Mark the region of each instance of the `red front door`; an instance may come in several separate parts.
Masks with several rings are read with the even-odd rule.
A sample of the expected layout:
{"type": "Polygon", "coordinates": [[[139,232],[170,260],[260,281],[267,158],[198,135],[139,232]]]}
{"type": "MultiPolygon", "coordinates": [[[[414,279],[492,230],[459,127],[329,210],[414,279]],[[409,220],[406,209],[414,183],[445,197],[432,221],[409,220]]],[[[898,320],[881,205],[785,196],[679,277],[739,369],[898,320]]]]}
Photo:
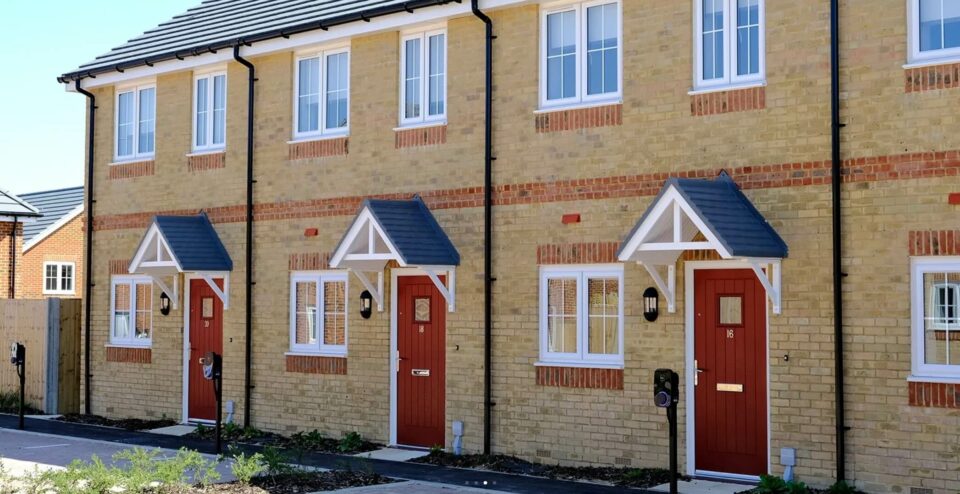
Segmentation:
{"type": "MultiPolygon", "coordinates": [[[[190,285],[189,329],[190,347],[190,358],[188,363],[189,381],[188,404],[188,418],[196,420],[216,420],[216,401],[212,382],[204,378],[200,359],[208,352],[215,352],[222,355],[223,309],[222,302],[205,280],[195,279],[189,281],[190,285]]],[[[223,279],[214,280],[221,289],[223,288],[223,279]]]]}
{"type": "Polygon", "coordinates": [[[696,470],[748,475],[759,475],[767,473],[766,299],[764,289],[752,270],[697,270],[695,274],[695,314],[694,355],[696,368],[695,387],[695,454],[696,470]]]}
{"type": "Polygon", "coordinates": [[[398,277],[397,310],[398,314],[397,335],[398,350],[397,409],[397,443],[403,445],[429,447],[445,445],[444,427],[445,423],[445,322],[446,306],[443,298],[430,279],[425,277],[398,277]]]}

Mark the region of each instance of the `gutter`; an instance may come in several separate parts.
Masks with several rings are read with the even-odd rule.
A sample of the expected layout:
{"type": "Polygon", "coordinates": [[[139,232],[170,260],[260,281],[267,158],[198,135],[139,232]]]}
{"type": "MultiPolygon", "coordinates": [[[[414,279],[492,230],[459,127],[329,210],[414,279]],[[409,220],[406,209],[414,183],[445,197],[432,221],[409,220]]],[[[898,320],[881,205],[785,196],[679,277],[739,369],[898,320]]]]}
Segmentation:
{"type": "Polygon", "coordinates": [[[471,0],[472,13],[485,24],[485,128],[484,137],[485,141],[484,166],[484,396],[483,419],[484,423],[483,442],[483,452],[488,456],[491,452],[492,407],[496,405],[492,398],[492,293],[493,283],[497,280],[492,275],[492,163],[494,159],[492,152],[492,125],[493,55],[492,51],[494,38],[492,21],[479,7],[479,0],[471,0]]]}
{"type": "Polygon", "coordinates": [[[832,202],[832,234],[833,280],[835,377],[836,467],[836,481],[845,481],[845,432],[850,429],[845,424],[844,380],[843,327],[843,303],[842,280],[846,275],[842,270],[842,262],[841,167],[841,147],[840,132],[843,125],[840,120],[840,94],[839,21],[839,0],[831,0],[830,5],[831,61],[831,110],[832,178],[831,182],[832,202]]]}
{"type": "Polygon", "coordinates": [[[255,181],[253,176],[254,164],[254,122],[256,69],[252,63],[240,56],[240,46],[245,43],[239,39],[233,47],[233,59],[248,69],[247,133],[246,166],[247,177],[246,184],[246,233],[245,268],[245,361],[244,388],[244,427],[249,427],[251,422],[252,368],[252,318],[253,262],[253,188],[255,181]]]}
{"type": "Polygon", "coordinates": [[[87,415],[91,414],[91,382],[92,374],[90,369],[91,355],[91,300],[94,286],[92,265],[93,255],[92,247],[93,239],[93,197],[94,187],[93,180],[95,151],[96,105],[96,98],[94,94],[82,88],[81,82],[78,78],[75,83],[76,91],[87,97],[89,103],[88,107],[87,152],[86,201],[85,236],[85,262],[84,275],[86,283],[84,291],[84,370],[84,411],[87,415]]]}
{"type": "MultiPolygon", "coordinates": [[[[462,0],[412,0],[406,2],[378,7],[319,21],[313,21],[244,37],[244,43],[248,46],[252,43],[283,37],[288,38],[293,35],[320,29],[325,31],[333,27],[360,21],[370,22],[373,18],[406,12],[411,14],[417,9],[454,3],[461,3],[462,0]]],[[[85,78],[94,78],[98,75],[147,65],[152,67],[155,63],[172,60],[181,60],[186,57],[202,55],[208,53],[214,53],[221,49],[233,49],[235,44],[235,40],[224,40],[189,48],[140,58],[130,61],[107,66],[67,73],[57,78],[59,83],[67,83],[85,78]]]]}

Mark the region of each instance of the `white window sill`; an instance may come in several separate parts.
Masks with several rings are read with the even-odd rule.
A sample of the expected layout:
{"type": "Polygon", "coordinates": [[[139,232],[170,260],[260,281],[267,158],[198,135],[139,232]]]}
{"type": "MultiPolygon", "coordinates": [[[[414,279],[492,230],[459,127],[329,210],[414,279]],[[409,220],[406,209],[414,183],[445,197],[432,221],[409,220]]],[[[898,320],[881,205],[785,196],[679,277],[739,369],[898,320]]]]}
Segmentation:
{"type": "Polygon", "coordinates": [[[938,57],[933,57],[915,60],[903,65],[902,68],[905,69],[921,68],[925,67],[949,64],[956,63],[960,63],[960,55],[954,54],[938,57]]]}
{"type": "Polygon", "coordinates": [[[284,354],[286,356],[311,357],[316,357],[339,358],[347,358],[347,354],[345,353],[316,352],[296,351],[289,351],[284,354]]]}
{"type": "Polygon", "coordinates": [[[151,349],[152,347],[151,343],[144,344],[122,343],[109,343],[103,346],[107,348],[115,348],[138,349],[151,349]]]}
{"type": "Polygon", "coordinates": [[[344,138],[349,137],[349,132],[345,132],[343,133],[330,134],[311,136],[306,136],[294,138],[293,140],[287,141],[287,144],[296,144],[308,142],[331,140],[340,139],[344,138]]]}
{"type": "Polygon", "coordinates": [[[427,122],[407,124],[402,125],[393,129],[395,131],[400,131],[417,129],[426,128],[446,126],[448,121],[444,120],[433,121],[427,122]]]}
{"type": "Polygon", "coordinates": [[[76,294],[76,292],[74,291],[45,291],[41,294],[47,296],[71,296],[76,294]]]}
{"type": "Polygon", "coordinates": [[[625,366],[621,363],[607,363],[591,362],[577,361],[573,362],[567,361],[538,361],[534,363],[534,367],[561,367],[584,368],[607,369],[622,370],[625,366]]]}
{"type": "Polygon", "coordinates": [[[186,154],[187,157],[193,157],[202,156],[225,153],[225,148],[221,147],[221,148],[202,150],[195,150],[191,152],[186,154]]]}
{"type": "Polygon", "coordinates": [[[744,83],[717,85],[719,86],[711,86],[692,89],[687,94],[692,96],[695,95],[712,93],[717,92],[729,91],[761,87],[765,87],[767,85],[765,80],[763,81],[757,81],[744,83]]]}
{"type": "Polygon", "coordinates": [[[108,165],[110,166],[123,165],[127,164],[136,163],[155,160],[155,155],[146,155],[129,158],[115,158],[113,162],[108,165]]]}
{"type": "Polygon", "coordinates": [[[587,103],[563,104],[552,106],[546,106],[536,110],[533,112],[535,115],[540,114],[571,110],[575,110],[618,105],[623,103],[622,98],[616,98],[607,100],[586,102],[587,103]]]}
{"type": "Polygon", "coordinates": [[[912,374],[907,377],[908,382],[936,383],[951,384],[960,384],[960,371],[958,371],[958,376],[954,377],[936,376],[938,377],[928,377],[912,375],[912,374]]]}

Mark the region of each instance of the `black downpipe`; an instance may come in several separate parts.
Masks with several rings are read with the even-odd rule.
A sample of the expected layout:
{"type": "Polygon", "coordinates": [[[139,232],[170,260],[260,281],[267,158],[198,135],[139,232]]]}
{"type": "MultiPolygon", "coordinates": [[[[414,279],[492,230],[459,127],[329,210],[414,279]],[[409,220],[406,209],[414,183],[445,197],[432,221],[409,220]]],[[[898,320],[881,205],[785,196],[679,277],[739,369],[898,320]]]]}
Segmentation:
{"type": "Polygon", "coordinates": [[[491,422],[492,408],[495,404],[492,399],[492,289],[495,279],[492,275],[492,163],[494,159],[492,151],[492,130],[493,52],[493,22],[479,7],[478,0],[471,0],[472,13],[485,24],[485,122],[484,191],[484,413],[483,453],[491,454],[491,422]]]}
{"type": "Polygon", "coordinates": [[[253,177],[254,155],[254,122],[256,69],[254,65],[240,56],[240,47],[243,42],[239,41],[233,46],[233,58],[248,69],[247,160],[246,209],[246,224],[245,281],[246,285],[245,294],[245,346],[244,423],[244,427],[249,427],[251,423],[252,367],[252,290],[254,285],[252,276],[253,264],[253,188],[255,181],[253,177]]]}
{"type": "Polygon", "coordinates": [[[16,235],[19,217],[14,216],[14,220],[10,236],[11,248],[10,254],[11,258],[11,264],[10,285],[9,298],[14,300],[16,289],[16,261],[17,257],[16,240],[16,235]]]}
{"type": "Polygon", "coordinates": [[[89,102],[88,109],[88,125],[86,194],[85,249],[85,262],[84,275],[86,282],[84,293],[84,389],[85,393],[84,406],[84,411],[87,415],[91,414],[91,383],[92,373],[90,368],[91,358],[91,302],[93,294],[94,280],[92,267],[93,255],[92,245],[93,241],[93,198],[94,186],[93,181],[95,150],[96,98],[94,94],[82,88],[80,79],[76,79],[75,84],[76,91],[86,96],[89,102]]]}
{"type": "Polygon", "coordinates": [[[841,149],[840,132],[843,125],[840,120],[839,0],[831,0],[830,24],[831,36],[831,93],[832,167],[832,227],[833,281],[835,375],[836,433],[836,478],[837,482],[845,480],[845,433],[848,429],[845,424],[844,387],[843,320],[843,307],[842,278],[847,275],[842,272],[842,249],[841,186],[841,149]]]}

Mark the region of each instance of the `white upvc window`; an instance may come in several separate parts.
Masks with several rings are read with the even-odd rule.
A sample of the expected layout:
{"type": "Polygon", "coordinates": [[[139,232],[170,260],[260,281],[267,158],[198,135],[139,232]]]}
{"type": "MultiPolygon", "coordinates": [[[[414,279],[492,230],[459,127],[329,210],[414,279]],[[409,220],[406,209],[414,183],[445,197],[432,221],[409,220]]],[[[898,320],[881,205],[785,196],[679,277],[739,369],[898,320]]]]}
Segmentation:
{"type": "Polygon", "coordinates": [[[960,59],[960,0],[908,0],[908,27],[910,62],[922,62],[943,59],[960,59]]]}
{"type": "Polygon", "coordinates": [[[111,345],[125,346],[150,347],[152,334],[152,306],[153,300],[152,281],[149,277],[141,276],[124,276],[112,276],[111,284],[110,341],[111,345]]]}
{"type": "Polygon", "coordinates": [[[297,57],[295,65],[294,139],[306,139],[331,135],[346,135],[349,130],[350,47],[339,47],[309,53],[297,57]]]}
{"type": "Polygon", "coordinates": [[[225,148],[226,128],[226,72],[215,72],[196,76],[194,82],[193,115],[193,141],[192,148],[194,152],[201,152],[219,150],[225,148]]]}
{"type": "Polygon", "coordinates": [[[343,272],[294,272],[291,276],[290,303],[290,348],[291,352],[342,356],[347,354],[347,274],[343,272]]]}
{"type": "Polygon", "coordinates": [[[719,87],[760,84],[765,80],[765,25],[764,0],[694,0],[695,9],[695,58],[695,89],[699,90],[719,87]]]}
{"type": "Polygon", "coordinates": [[[915,377],[960,379],[960,257],[920,257],[912,259],[911,268],[912,355],[913,365],[912,372],[915,377]]]}
{"type": "Polygon", "coordinates": [[[118,89],[116,96],[115,115],[115,161],[127,161],[153,158],[155,151],[156,103],[156,86],[152,83],[133,86],[118,89]]]}
{"type": "Polygon", "coordinates": [[[542,266],[540,273],[540,362],[549,364],[578,365],[623,366],[623,265],[596,265],[592,266],[542,266]]]}
{"type": "Polygon", "coordinates": [[[609,102],[620,100],[622,93],[622,14],[620,1],[603,0],[546,6],[541,12],[540,103],[542,108],[609,102]]]}
{"type": "Polygon", "coordinates": [[[441,29],[406,35],[401,38],[400,109],[400,125],[411,125],[444,121],[446,117],[447,86],[446,82],[447,64],[446,31],[441,29]]]}
{"type": "Polygon", "coordinates": [[[43,289],[42,293],[45,295],[71,295],[75,293],[75,263],[71,262],[45,262],[43,265],[43,289]]]}

